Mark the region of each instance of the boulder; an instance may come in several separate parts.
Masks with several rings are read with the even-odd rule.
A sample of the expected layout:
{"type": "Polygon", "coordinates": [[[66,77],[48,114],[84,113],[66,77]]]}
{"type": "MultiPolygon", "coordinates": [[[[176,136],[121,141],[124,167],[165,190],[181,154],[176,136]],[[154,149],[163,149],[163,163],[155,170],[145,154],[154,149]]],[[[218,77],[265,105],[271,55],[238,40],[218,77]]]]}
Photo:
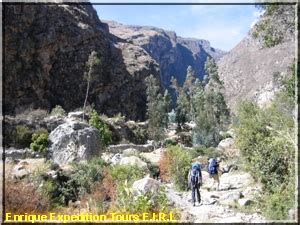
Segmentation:
{"type": "Polygon", "coordinates": [[[137,155],[139,153],[136,149],[132,148],[127,148],[129,149],[125,149],[123,152],[123,155],[126,156],[137,155]]]}
{"type": "Polygon", "coordinates": [[[133,183],[132,188],[135,193],[140,194],[152,194],[159,193],[160,186],[160,182],[157,181],[157,180],[150,178],[144,178],[139,180],[138,180],[133,183]]]}
{"type": "Polygon", "coordinates": [[[163,153],[163,149],[158,149],[152,152],[146,153],[140,153],[141,157],[145,157],[144,158],[149,161],[154,165],[158,165],[163,153]]]}
{"type": "MultiPolygon", "coordinates": [[[[69,112],[68,114],[68,118],[81,119],[83,118],[84,112],[82,111],[78,111],[74,112],[69,112]]],[[[87,116],[87,114],[84,115],[87,116]]]]}
{"type": "Polygon", "coordinates": [[[123,156],[121,155],[123,154],[118,153],[114,155],[110,160],[110,162],[114,165],[119,164],[119,163],[121,160],[123,156]]]}
{"type": "Polygon", "coordinates": [[[238,200],[239,205],[242,206],[247,206],[251,204],[252,202],[252,200],[246,198],[242,198],[238,200]]]}
{"type": "Polygon", "coordinates": [[[227,205],[233,204],[234,202],[239,200],[239,199],[243,197],[242,193],[239,191],[231,191],[233,192],[228,192],[223,194],[220,198],[219,202],[222,204],[227,205]]]}
{"type": "Polygon", "coordinates": [[[234,139],[232,138],[227,138],[225,139],[224,139],[219,143],[217,148],[222,150],[222,149],[226,150],[227,149],[234,148],[234,139]]]}
{"type": "Polygon", "coordinates": [[[49,134],[50,146],[51,146],[49,150],[52,160],[56,163],[61,164],[65,164],[74,161],[87,160],[95,156],[100,155],[102,148],[99,136],[98,130],[89,126],[88,124],[82,122],[76,121],[68,121],[65,123],[60,125],[53,131],[49,134]]]}
{"type": "Polygon", "coordinates": [[[25,165],[16,165],[13,169],[12,173],[12,177],[16,179],[22,179],[29,175],[29,171],[23,166],[25,165]]]}
{"type": "Polygon", "coordinates": [[[139,158],[140,157],[134,156],[127,156],[129,157],[124,157],[121,159],[119,164],[121,165],[125,165],[138,166],[140,168],[145,168],[147,167],[147,163],[146,163],[139,158]]]}

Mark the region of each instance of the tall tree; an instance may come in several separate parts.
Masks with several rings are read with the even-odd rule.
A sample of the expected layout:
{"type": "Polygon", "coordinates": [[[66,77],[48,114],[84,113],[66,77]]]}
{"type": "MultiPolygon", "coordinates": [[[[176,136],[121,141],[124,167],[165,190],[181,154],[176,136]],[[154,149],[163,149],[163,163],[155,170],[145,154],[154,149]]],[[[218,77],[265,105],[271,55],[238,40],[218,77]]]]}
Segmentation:
{"type": "Polygon", "coordinates": [[[89,93],[90,85],[93,80],[94,80],[96,75],[99,71],[100,70],[97,70],[99,65],[101,65],[101,61],[96,52],[94,51],[93,50],[89,56],[87,63],[86,61],[87,72],[85,72],[84,77],[84,78],[87,82],[86,96],[85,97],[83,109],[83,121],[85,117],[86,105],[89,93]]]}
{"type": "Polygon", "coordinates": [[[148,132],[150,137],[157,143],[164,138],[164,128],[167,127],[168,123],[168,113],[170,106],[170,97],[168,93],[169,92],[165,92],[164,96],[160,93],[160,89],[157,81],[153,75],[149,75],[145,80],[147,87],[146,93],[147,95],[147,105],[148,127],[148,132]]]}
{"type": "Polygon", "coordinates": [[[219,143],[221,137],[220,135],[220,131],[226,129],[229,122],[230,117],[230,113],[225,101],[225,99],[222,93],[223,87],[223,82],[219,79],[217,66],[213,59],[208,58],[205,64],[206,75],[208,78],[208,82],[206,85],[205,90],[202,84],[198,82],[197,89],[197,94],[195,99],[196,115],[195,120],[196,124],[196,128],[194,132],[196,144],[215,145],[219,143]]]}

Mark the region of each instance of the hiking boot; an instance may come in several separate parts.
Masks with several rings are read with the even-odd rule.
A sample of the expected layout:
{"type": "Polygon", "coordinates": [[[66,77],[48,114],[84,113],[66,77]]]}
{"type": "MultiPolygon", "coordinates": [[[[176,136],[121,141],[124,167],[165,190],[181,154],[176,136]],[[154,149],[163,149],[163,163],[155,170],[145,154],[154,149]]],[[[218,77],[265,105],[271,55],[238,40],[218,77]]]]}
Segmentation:
{"type": "Polygon", "coordinates": [[[194,208],[195,206],[195,201],[193,204],[194,208]]]}

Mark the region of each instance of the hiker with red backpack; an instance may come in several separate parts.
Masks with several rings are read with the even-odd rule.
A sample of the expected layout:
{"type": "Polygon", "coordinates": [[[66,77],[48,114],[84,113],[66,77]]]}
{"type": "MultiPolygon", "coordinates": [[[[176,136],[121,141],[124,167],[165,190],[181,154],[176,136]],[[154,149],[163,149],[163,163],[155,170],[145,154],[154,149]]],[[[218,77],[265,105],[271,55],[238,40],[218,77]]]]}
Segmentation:
{"type": "Polygon", "coordinates": [[[202,183],[202,181],[201,166],[199,162],[193,162],[191,168],[189,171],[188,178],[188,183],[192,190],[192,196],[193,206],[195,206],[196,198],[196,194],[199,206],[201,202],[200,190],[199,189],[202,183]]]}

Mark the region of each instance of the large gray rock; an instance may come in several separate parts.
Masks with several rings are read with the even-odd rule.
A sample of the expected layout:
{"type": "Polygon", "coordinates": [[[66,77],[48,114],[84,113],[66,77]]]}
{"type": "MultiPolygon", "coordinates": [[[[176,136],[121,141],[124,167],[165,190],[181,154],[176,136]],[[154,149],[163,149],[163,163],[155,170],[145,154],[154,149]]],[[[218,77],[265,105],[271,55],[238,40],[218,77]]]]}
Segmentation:
{"type": "Polygon", "coordinates": [[[127,156],[129,157],[124,157],[120,160],[119,164],[122,165],[127,165],[136,166],[140,168],[147,168],[147,163],[146,163],[139,158],[140,157],[134,156],[127,156]]]}
{"type": "Polygon", "coordinates": [[[160,182],[157,181],[157,180],[150,178],[144,178],[139,180],[138,180],[133,183],[132,188],[135,193],[140,194],[154,194],[159,192],[160,186],[160,182]]]}
{"type": "Polygon", "coordinates": [[[50,149],[51,157],[53,161],[59,164],[65,164],[72,161],[77,161],[90,159],[94,156],[100,155],[102,149],[101,145],[98,131],[87,124],[82,122],[74,121],[69,121],[59,126],[53,131],[50,133],[49,138],[51,146],[50,149]]]}

